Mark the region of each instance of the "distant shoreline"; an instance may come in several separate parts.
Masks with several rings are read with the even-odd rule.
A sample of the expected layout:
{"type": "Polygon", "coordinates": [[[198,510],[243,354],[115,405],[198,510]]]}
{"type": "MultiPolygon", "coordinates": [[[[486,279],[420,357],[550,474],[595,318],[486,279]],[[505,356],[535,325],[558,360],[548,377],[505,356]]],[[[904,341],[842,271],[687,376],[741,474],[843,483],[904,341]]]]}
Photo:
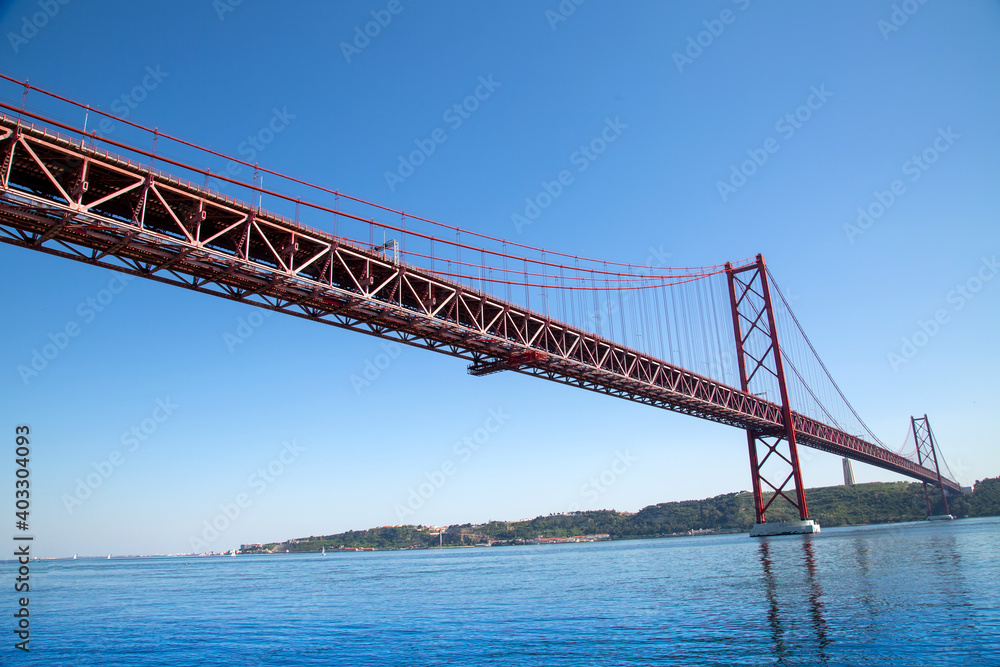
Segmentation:
{"type": "MultiPolygon", "coordinates": [[[[755,522],[752,494],[744,491],[700,500],[667,502],[649,506],[635,513],[601,510],[554,514],[518,521],[492,521],[480,524],[458,524],[446,526],[393,525],[321,536],[302,537],[283,541],[240,545],[241,553],[302,553],[365,550],[407,550],[479,544],[497,546],[529,543],[533,540],[580,537],[603,533],[615,540],[748,532],[755,522]]],[[[890,524],[924,520],[928,514],[922,484],[914,482],[875,482],[846,486],[820,487],[807,490],[811,518],[824,527],[890,524]]],[[[1000,515],[1000,477],[979,481],[974,491],[951,499],[952,506],[946,511],[939,497],[931,513],[971,517],[1000,515]]],[[[768,521],[798,520],[798,515],[789,507],[775,505],[767,511],[768,521]]]]}
{"type": "MultiPolygon", "coordinates": [[[[666,502],[649,506],[635,513],[599,510],[547,515],[520,521],[492,521],[482,524],[458,524],[447,526],[400,525],[259,544],[243,544],[240,548],[217,552],[123,555],[111,555],[111,560],[129,558],[170,558],[225,557],[255,555],[274,555],[302,553],[357,553],[368,551],[400,551],[529,545],[572,543],[747,533],[754,523],[753,501],[750,492],[737,492],[700,500],[666,502]]],[[[920,522],[926,519],[926,507],[921,484],[905,482],[874,482],[849,486],[820,487],[807,490],[811,517],[824,528],[886,525],[920,522]]],[[[977,481],[974,491],[951,499],[950,513],[959,518],[1000,517],[1000,477],[977,481]]],[[[768,511],[768,520],[775,521],[798,519],[796,515],[779,508],[768,511]]],[[[76,556],[78,560],[108,560],[108,555],[76,556]]],[[[58,561],[74,559],[67,556],[36,559],[58,561]]],[[[935,514],[944,514],[943,508],[935,508],[935,514]]]]}
{"type": "MultiPolygon", "coordinates": [[[[109,560],[107,556],[47,557],[32,558],[32,562],[63,561],[81,560],[94,561],[147,559],[160,558],[164,559],[189,558],[232,558],[231,552],[212,553],[158,554],[113,555],[109,560]]],[[[501,546],[544,546],[566,544],[582,544],[665,539],[688,537],[697,537],[748,534],[748,531],[733,531],[716,532],[706,531],[690,534],[681,534],[612,538],[601,540],[584,540],[573,542],[558,542],[506,545],[501,546]]],[[[328,554],[344,554],[385,552],[475,549],[486,545],[446,545],[417,548],[390,548],[357,550],[353,549],[329,550],[328,554]]],[[[829,528],[854,528],[877,527],[928,523],[925,518],[921,520],[893,521],[845,526],[829,526],[829,528]]],[[[278,557],[287,556],[320,555],[321,551],[309,551],[302,550],[291,552],[236,553],[238,557],[261,556],[273,556],[278,557]]],[[[964,520],[997,518],[995,515],[982,517],[956,517],[955,521],[964,520]]],[[[0,562],[16,562],[16,559],[0,559],[0,562]]]]}

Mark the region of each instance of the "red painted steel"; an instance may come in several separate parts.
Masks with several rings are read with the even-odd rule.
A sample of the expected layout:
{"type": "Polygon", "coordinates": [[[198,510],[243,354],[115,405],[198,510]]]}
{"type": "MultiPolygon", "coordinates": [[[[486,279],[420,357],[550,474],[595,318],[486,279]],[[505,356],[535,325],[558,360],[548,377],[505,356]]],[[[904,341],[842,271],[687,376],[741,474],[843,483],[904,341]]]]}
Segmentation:
{"type": "Polygon", "coordinates": [[[479,377],[507,370],[516,370],[530,363],[541,361],[545,358],[545,354],[531,349],[530,351],[514,354],[508,358],[491,361],[483,361],[469,366],[468,371],[470,375],[479,377]]]}
{"type": "MultiPolygon", "coordinates": [[[[397,262],[350,240],[311,228],[254,206],[4,115],[0,121],[0,241],[283,313],[460,357],[478,366],[515,359],[526,359],[511,370],[770,435],[785,434],[790,423],[802,444],[928,481],[937,481],[934,471],[878,446],[750,394],[404,262],[397,262]]],[[[355,216],[315,206],[337,216],[355,216]]]]}
{"type": "MultiPolygon", "coordinates": [[[[932,461],[937,475],[937,484],[941,491],[942,499],[946,514],[950,513],[945,485],[942,478],[934,441],[928,418],[926,414],[921,418],[911,417],[911,425],[916,447],[918,461],[922,466],[925,461],[932,461]]],[[[927,481],[923,481],[923,490],[927,508],[928,516],[933,514],[931,503],[927,491],[927,481]]]]}
{"type": "Polygon", "coordinates": [[[761,254],[753,264],[737,268],[727,264],[726,269],[729,288],[738,363],[742,391],[749,394],[751,380],[761,371],[772,374],[779,387],[784,428],[778,433],[768,433],[754,427],[746,428],[757,523],[765,523],[767,510],[780,496],[798,511],[801,520],[808,519],[808,512],[798,457],[796,423],[790,406],[765,262],[761,254]],[[765,476],[764,466],[776,458],[787,464],[788,474],[780,482],[774,483],[765,476]],[[768,342],[766,348],[758,358],[748,349],[747,344],[752,338],[768,342]],[[762,482],[771,488],[771,496],[765,503],[762,491],[762,482]],[[794,487],[794,500],[786,492],[790,482],[794,487]],[[767,451],[761,459],[762,445],[767,451]],[[752,368],[748,368],[747,359],[752,362],[752,368]],[[750,279],[744,279],[744,274],[748,274],[750,279]]]}

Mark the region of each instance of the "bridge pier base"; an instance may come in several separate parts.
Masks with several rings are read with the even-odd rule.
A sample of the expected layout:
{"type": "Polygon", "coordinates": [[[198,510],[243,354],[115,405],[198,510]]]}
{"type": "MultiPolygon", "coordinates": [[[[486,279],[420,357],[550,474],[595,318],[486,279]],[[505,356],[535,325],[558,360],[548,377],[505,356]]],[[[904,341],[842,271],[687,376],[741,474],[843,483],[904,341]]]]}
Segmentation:
{"type": "Polygon", "coordinates": [[[749,533],[750,537],[776,536],[781,535],[808,534],[820,533],[821,529],[820,525],[811,519],[796,521],[768,522],[755,524],[749,533]]]}

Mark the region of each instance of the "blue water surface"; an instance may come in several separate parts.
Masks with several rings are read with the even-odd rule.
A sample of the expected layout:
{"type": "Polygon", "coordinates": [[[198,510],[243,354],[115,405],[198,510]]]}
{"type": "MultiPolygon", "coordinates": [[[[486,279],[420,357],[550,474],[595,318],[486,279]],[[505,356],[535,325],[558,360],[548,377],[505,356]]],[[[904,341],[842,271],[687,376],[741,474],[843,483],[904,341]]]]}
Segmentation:
{"type": "MultiPolygon", "coordinates": [[[[299,555],[64,560],[34,563],[32,571],[32,637],[28,656],[13,650],[13,622],[0,650],[3,665],[907,665],[1000,665],[1000,518],[823,530],[821,535],[752,539],[744,534],[558,545],[299,555]]],[[[13,595],[2,602],[13,611],[13,595]]]]}

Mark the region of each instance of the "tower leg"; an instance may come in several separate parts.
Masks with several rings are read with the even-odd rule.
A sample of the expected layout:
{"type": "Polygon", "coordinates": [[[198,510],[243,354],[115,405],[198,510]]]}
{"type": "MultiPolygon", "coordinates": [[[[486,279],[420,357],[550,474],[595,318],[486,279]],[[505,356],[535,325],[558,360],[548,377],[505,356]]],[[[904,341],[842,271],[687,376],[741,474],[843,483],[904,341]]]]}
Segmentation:
{"type": "Polygon", "coordinates": [[[759,469],[760,467],[757,454],[757,440],[753,431],[748,429],[747,434],[751,472],[751,477],[755,511],[755,524],[765,523],[765,512],[766,508],[764,504],[762,494],[760,473],[759,469]]]}
{"type": "Polygon", "coordinates": [[[929,520],[953,519],[950,512],[946,491],[942,479],[933,434],[926,414],[921,418],[911,417],[911,425],[917,452],[918,463],[922,465],[933,464],[941,493],[944,510],[944,515],[934,515],[927,489],[927,483],[923,481],[923,489],[929,520]]]}
{"type": "Polygon", "coordinates": [[[926,505],[927,516],[931,516],[933,513],[931,504],[927,488],[927,483],[922,481],[923,493],[926,505]]]}
{"type": "Polygon", "coordinates": [[[756,536],[813,533],[820,533],[820,526],[809,518],[798,463],[788,440],[779,436],[768,436],[758,432],[748,431],[750,446],[751,472],[754,492],[756,523],[749,535],[756,536]],[[799,517],[799,521],[767,521],[766,513],[778,499],[796,510],[799,517]]]}
{"type": "Polygon", "coordinates": [[[758,376],[772,378],[777,384],[780,394],[783,425],[772,433],[748,428],[747,433],[756,520],[751,536],[808,533],[819,532],[819,526],[809,518],[797,451],[795,427],[789,401],[766,269],[762,255],[757,255],[757,262],[738,268],[726,264],[742,392],[749,393],[750,380],[758,376]],[[767,522],[766,512],[778,498],[791,505],[799,515],[799,521],[767,522]],[[765,501],[764,493],[770,494],[765,501]]]}

